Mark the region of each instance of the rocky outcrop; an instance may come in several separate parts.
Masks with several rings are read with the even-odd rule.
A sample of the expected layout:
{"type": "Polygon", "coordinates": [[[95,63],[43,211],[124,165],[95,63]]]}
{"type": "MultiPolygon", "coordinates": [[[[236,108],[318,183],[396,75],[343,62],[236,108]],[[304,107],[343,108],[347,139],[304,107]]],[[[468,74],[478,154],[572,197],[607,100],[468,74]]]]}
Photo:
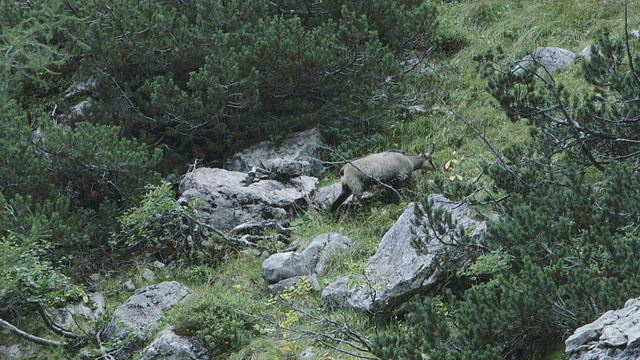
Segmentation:
{"type": "Polygon", "coordinates": [[[278,172],[283,172],[298,176],[304,175],[317,177],[323,168],[321,160],[324,145],[322,137],[320,133],[316,128],[306,131],[293,134],[286,139],[279,145],[270,141],[263,141],[236,154],[224,165],[227,170],[247,173],[255,167],[272,169],[278,172]]]}
{"type": "Polygon", "coordinates": [[[202,342],[194,338],[180,336],[174,333],[173,329],[169,327],[158,334],[155,341],[142,351],[140,359],[143,360],[208,360],[209,358],[207,351],[202,342]]]}
{"type": "MultiPolygon", "coordinates": [[[[362,276],[357,280],[343,278],[327,286],[322,293],[323,300],[330,306],[345,307],[376,312],[387,312],[404,302],[417,293],[435,293],[445,285],[449,274],[441,270],[436,261],[434,253],[438,252],[444,245],[432,234],[424,252],[417,252],[410,242],[415,234],[423,238],[422,227],[416,228],[411,221],[414,215],[414,204],[410,204],[398,220],[384,236],[376,253],[366,265],[362,276]]],[[[437,206],[449,212],[459,225],[464,227],[478,242],[487,226],[484,222],[479,222],[470,218],[470,211],[467,206],[458,204],[437,193],[428,197],[437,206]]],[[[458,266],[462,267],[469,264],[471,260],[462,258],[458,266]]],[[[425,217],[424,222],[429,222],[425,217]]]]}
{"type": "Polygon", "coordinates": [[[54,310],[55,319],[57,323],[66,329],[77,330],[78,325],[83,323],[86,321],[96,321],[104,312],[105,299],[103,293],[87,293],[87,303],[83,300],[73,305],[69,305],[61,309],[54,310]]]}
{"type": "Polygon", "coordinates": [[[169,281],[139,289],[115,311],[111,321],[102,334],[102,341],[112,343],[119,359],[127,359],[140,350],[154,332],[165,312],[180,302],[184,301],[190,297],[195,296],[195,292],[175,281],[169,281]]]}
{"type": "Polygon", "coordinates": [[[533,54],[525,56],[518,64],[514,70],[515,73],[521,73],[525,71],[525,69],[535,70],[537,73],[542,74],[546,72],[553,73],[562,68],[568,66],[573,65],[576,59],[576,54],[571,51],[559,48],[551,47],[537,47],[533,54]]]}
{"type": "Polygon", "coordinates": [[[262,276],[270,284],[270,292],[277,293],[280,288],[286,287],[281,284],[277,286],[274,285],[284,282],[286,286],[294,282],[302,276],[306,276],[310,277],[312,286],[318,290],[320,289],[315,278],[315,274],[325,274],[327,270],[327,262],[331,255],[339,251],[347,251],[351,244],[351,239],[338,233],[328,233],[316,237],[301,253],[292,251],[274,254],[264,261],[262,267],[262,276]]]}
{"type": "Polygon", "coordinates": [[[205,223],[220,230],[229,230],[239,225],[247,223],[253,223],[271,220],[282,222],[288,221],[294,207],[305,207],[310,195],[314,190],[318,182],[317,178],[305,176],[290,179],[287,183],[267,179],[256,182],[246,183],[246,173],[214,168],[199,168],[186,175],[180,185],[181,197],[178,202],[185,203],[198,199],[202,202],[199,213],[205,223]]]}
{"type": "Polygon", "coordinates": [[[640,358],[640,298],[627,300],[623,309],[608,311],[595,321],[579,328],[565,341],[566,353],[570,360],[593,360],[597,359],[620,360],[634,360],[640,358]]]}

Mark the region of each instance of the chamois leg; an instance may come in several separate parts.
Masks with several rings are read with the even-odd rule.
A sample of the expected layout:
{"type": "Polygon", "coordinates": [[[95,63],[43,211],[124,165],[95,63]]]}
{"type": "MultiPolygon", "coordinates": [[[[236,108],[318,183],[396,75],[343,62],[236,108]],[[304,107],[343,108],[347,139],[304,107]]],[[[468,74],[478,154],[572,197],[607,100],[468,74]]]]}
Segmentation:
{"type": "Polygon", "coordinates": [[[338,197],[332,204],[330,208],[330,212],[335,212],[340,205],[350,196],[352,192],[350,188],[346,185],[342,185],[342,191],[341,193],[338,197]]]}

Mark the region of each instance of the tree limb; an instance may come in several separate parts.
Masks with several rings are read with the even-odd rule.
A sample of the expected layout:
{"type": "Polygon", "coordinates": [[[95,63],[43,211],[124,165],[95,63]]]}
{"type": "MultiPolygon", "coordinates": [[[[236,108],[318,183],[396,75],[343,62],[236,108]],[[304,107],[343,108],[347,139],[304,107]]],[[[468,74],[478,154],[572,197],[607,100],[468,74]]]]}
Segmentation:
{"type": "Polygon", "coordinates": [[[0,319],[0,326],[4,327],[14,334],[28,341],[33,342],[40,345],[52,346],[61,347],[69,347],[73,345],[73,343],[65,342],[60,342],[47,339],[35,336],[28,333],[16,327],[10,323],[1,318],[0,319]]]}
{"type": "Polygon", "coordinates": [[[494,156],[500,165],[505,169],[521,184],[528,187],[528,184],[518,176],[516,172],[507,165],[504,161],[502,157],[498,152],[491,144],[483,134],[478,130],[468,121],[461,115],[456,112],[439,94],[435,93],[435,94],[438,99],[445,107],[449,111],[456,117],[461,121],[479,137],[485,144],[494,156]]]}
{"type": "Polygon", "coordinates": [[[38,306],[38,312],[41,317],[45,323],[47,327],[57,334],[66,338],[76,339],[80,337],[78,335],[68,330],[63,328],[60,324],[56,323],[50,315],[45,310],[38,306]]]}

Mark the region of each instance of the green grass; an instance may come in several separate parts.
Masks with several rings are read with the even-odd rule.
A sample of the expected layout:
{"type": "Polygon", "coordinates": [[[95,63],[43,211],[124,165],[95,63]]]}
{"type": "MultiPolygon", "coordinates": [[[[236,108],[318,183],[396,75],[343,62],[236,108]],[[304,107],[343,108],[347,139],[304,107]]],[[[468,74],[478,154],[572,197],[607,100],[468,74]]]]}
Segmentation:
{"type": "MultiPolygon", "coordinates": [[[[358,212],[333,215],[317,210],[303,211],[292,224],[293,239],[302,249],[319,234],[335,231],[350,237],[353,241],[353,248],[348,252],[339,254],[330,259],[331,271],[319,280],[324,285],[353,271],[353,264],[363,265],[375,251],[381,238],[403,211],[407,202],[428,194],[435,177],[443,177],[449,181],[468,181],[475,178],[482,172],[482,164],[493,161],[493,156],[484,142],[460,120],[460,116],[471,124],[497,149],[529,139],[527,125],[523,123],[510,123],[485,90],[486,83],[477,73],[473,57],[477,53],[499,45],[517,60],[539,46],[557,46],[578,52],[594,40],[606,25],[616,32],[622,29],[623,1],[572,1],[540,1],[534,2],[489,0],[441,2],[439,8],[442,24],[457,33],[463,32],[469,44],[452,57],[438,60],[441,70],[431,79],[420,85],[427,88],[435,83],[437,96],[426,96],[423,104],[428,109],[439,109],[415,116],[397,124],[393,133],[386,141],[389,148],[413,149],[435,144],[434,158],[439,170],[418,175],[410,190],[411,195],[400,204],[375,203],[361,208],[358,212]],[[444,169],[446,163],[455,165],[444,169]]],[[[194,282],[194,277],[184,279],[201,294],[215,292],[244,305],[247,300],[269,303],[265,284],[260,275],[261,257],[239,253],[231,256],[221,267],[209,273],[201,274],[204,278],[194,282]]],[[[295,359],[298,353],[313,345],[318,358],[349,358],[344,355],[303,338],[294,340],[287,339],[282,331],[265,331],[251,343],[232,357],[238,359],[250,358],[263,359],[295,359]]],[[[580,69],[576,66],[558,75],[558,80],[566,82],[568,87],[579,90],[586,85],[576,79],[580,69]]],[[[259,317],[284,320],[287,308],[273,305],[265,305],[259,317]]],[[[357,331],[370,336],[373,332],[373,323],[352,313],[350,318],[357,331]]],[[[631,4],[629,11],[634,16],[629,24],[637,24],[640,17],[640,4],[631,4]]],[[[317,306],[319,294],[314,294],[311,299],[301,301],[298,305],[317,306]]],[[[550,360],[563,351],[559,350],[547,355],[550,360]]],[[[266,329],[274,323],[265,322],[260,325],[266,329]]],[[[332,174],[329,179],[338,180],[332,174]]]]}
{"type": "MultiPolygon", "coordinates": [[[[352,238],[354,246],[350,252],[338,255],[331,259],[332,270],[326,277],[326,282],[343,276],[353,269],[349,264],[364,264],[375,251],[379,240],[402,212],[407,202],[428,194],[435,178],[443,177],[448,181],[458,181],[458,174],[463,181],[473,180],[481,173],[483,164],[495,159],[483,141],[461,121],[460,116],[476,128],[496,150],[512,144],[530,140],[526,123],[511,123],[485,90],[486,83],[478,74],[473,59],[474,55],[499,45],[517,60],[540,46],[558,46],[578,53],[595,40],[606,25],[613,31],[622,31],[623,1],[543,1],[539,2],[480,0],[469,1],[439,2],[439,8],[442,24],[457,33],[463,33],[469,43],[464,49],[449,58],[437,60],[442,67],[433,79],[425,79],[421,87],[428,88],[435,83],[437,96],[425,95],[422,105],[429,109],[439,109],[422,114],[409,116],[402,122],[397,123],[392,134],[386,141],[387,147],[404,149],[423,148],[435,142],[434,160],[439,170],[418,174],[411,188],[411,195],[401,204],[386,204],[378,203],[364,207],[354,214],[343,213],[335,216],[313,210],[302,214],[293,224],[294,237],[303,246],[319,234],[331,231],[339,232],[352,238]],[[444,167],[448,162],[456,164],[445,171],[444,167]]],[[[282,352],[283,339],[260,337],[249,348],[265,347],[264,358],[288,358],[282,352]]],[[[556,79],[578,93],[588,86],[578,79],[580,71],[579,64],[558,74],[556,79]]],[[[630,4],[630,25],[636,25],[640,16],[640,4],[630,4]]],[[[542,356],[543,360],[562,357],[563,345],[560,338],[558,344],[551,353],[542,356]]],[[[366,321],[356,321],[362,333],[371,334],[373,325],[366,321]]],[[[349,358],[319,346],[318,354],[328,353],[337,358],[349,358]]]]}
{"type": "MultiPolygon", "coordinates": [[[[417,78],[415,83],[426,93],[420,103],[428,109],[439,109],[422,114],[409,116],[403,121],[396,124],[393,133],[385,140],[387,147],[405,149],[424,148],[435,142],[434,161],[439,169],[417,175],[407,197],[399,204],[374,203],[363,207],[357,212],[332,214],[316,210],[301,211],[292,223],[293,239],[302,249],[318,235],[329,232],[339,232],[351,238],[354,243],[350,251],[336,255],[330,259],[330,272],[320,279],[323,285],[348,274],[357,265],[363,265],[375,252],[381,238],[401,214],[408,202],[429,194],[435,178],[441,177],[448,181],[473,180],[481,173],[483,164],[495,160],[484,142],[460,120],[461,116],[479,131],[495,149],[529,140],[527,124],[510,122],[485,90],[486,82],[477,74],[474,55],[499,45],[516,60],[540,46],[558,46],[578,53],[595,40],[605,26],[619,34],[623,29],[623,0],[524,1],[520,0],[461,0],[463,1],[437,1],[442,26],[466,38],[467,46],[453,56],[436,60],[440,70],[433,77],[417,78]],[[445,170],[446,163],[456,164],[445,170]],[[435,84],[436,95],[430,93],[435,84]]],[[[286,308],[269,304],[267,285],[261,277],[261,265],[266,255],[258,256],[241,251],[229,254],[224,262],[216,269],[206,266],[183,266],[167,270],[159,280],[173,278],[184,283],[203,296],[214,293],[236,303],[239,308],[254,309],[263,329],[274,326],[273,321],[282,321],[286,308]]],[[[247,346],[230,357],[234,359],[296,359],[300,351],[314,345],[318,359],[345,359],[349,357],[305,339],[286,339],[281,331],[264,331],[247,346]]],[[[137,279],[144,266],[140,265],[127,274],[108,279],[101,287],[111,297],[109,306],[113,307],[128,294],[120,289],[123,280],[129,278],[137,279]]],[[[588,87],[577,78],[581,69],[577,66],[561,72],[556,78],[578,93],[588,87]]],[[[349,314],[356,331],[369,335],[374,332],[374,325],[366,317],[349,314]]],[[[640,23],[640,2],[629,2],[629,24],[633,30],[640,23]]],[[[302,300],[298,305],[317,306],[319,294],[314,294],[310,299],[302,300]]],[[[556,359],[562,356],[562,345],[559,340],[558,349],[544,359],[556,359]]],[[[322,181],[323,185],[337,180],[337,170],[322,181]]]]}

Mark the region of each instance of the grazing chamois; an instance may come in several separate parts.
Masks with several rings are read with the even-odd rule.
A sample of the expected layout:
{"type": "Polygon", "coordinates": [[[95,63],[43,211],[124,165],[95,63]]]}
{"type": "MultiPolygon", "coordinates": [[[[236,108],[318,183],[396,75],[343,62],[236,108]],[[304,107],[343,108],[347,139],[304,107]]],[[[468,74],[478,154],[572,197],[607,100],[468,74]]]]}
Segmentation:
{"type": "Polygon", "coordinates": [[[378,182],[391,186],[397,190],[409,183],[413,172],[420,169],[436,169],[431,158],[431,151],[417,155],[406,155],[400,152],[392,150],[380,153],[371,154],[367,156],[353,160],[340,169],[342,189],[341,193],[331,206],[329,211],[333,212],[353,193],[355,200],[360,200],[363,192],[378,182]]]}

